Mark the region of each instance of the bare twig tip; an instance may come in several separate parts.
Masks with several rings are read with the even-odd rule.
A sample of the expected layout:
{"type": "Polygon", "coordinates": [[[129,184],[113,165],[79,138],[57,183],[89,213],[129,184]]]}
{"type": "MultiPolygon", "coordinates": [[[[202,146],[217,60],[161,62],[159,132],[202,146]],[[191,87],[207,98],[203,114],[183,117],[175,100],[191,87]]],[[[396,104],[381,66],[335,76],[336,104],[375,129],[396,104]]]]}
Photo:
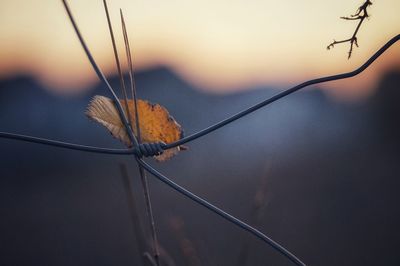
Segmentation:
{"type": "Polygon", "coordinates": [[[358,8],[356,13],[349,16],[344,16],[340,17],[341,19],[354,21],[355,20],[359,20],[358,24],[353,34],[350,38],[343,40],[339,41],[335,41],[335,40],[330,44],[327,46],[327,50],[329,50],[334,47],[335,44],[343,43],[348,42],[350,43],[350,46],[348,54],[348,60],[352,56],[353,47],[354,43],[356,47],[359,47],[357,39],[357,34],[363,22],[366,18],[369,18],[369,13],[368,15],[367,8],[373,3],[369,0],[367,0],[358,8]]]}

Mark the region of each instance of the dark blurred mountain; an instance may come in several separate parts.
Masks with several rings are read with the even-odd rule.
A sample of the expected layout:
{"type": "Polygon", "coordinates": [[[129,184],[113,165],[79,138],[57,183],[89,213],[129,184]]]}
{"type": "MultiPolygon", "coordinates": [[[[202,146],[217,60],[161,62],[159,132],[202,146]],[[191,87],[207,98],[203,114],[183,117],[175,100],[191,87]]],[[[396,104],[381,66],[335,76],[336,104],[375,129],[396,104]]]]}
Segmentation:
{"type": "MultiPolygon", "coordinates": [[[[83,113],[90,99],[95,95],[109,95],[104,86],[100,85],[87,93],[73,97],[64,97],[55,95],[44,89],[32,79],[28,77],[19,77],[11,80],[0,81],[0,98],[2,130],[64,139],[88,141],[93,144],[105,141],[111,145],[115,145],[117,141],[111,140],[102,128],[87,120],[83,113]]],[[[279,91],[275,89],[256,89],[238,93],[224,95],[205,93],[198,89],[193,88],[166,69],[157,69],[151,71],[140,73],[137,78],[138,93],[140,97],[164,105],[170,112],[183,126],[186,132],[192,132],[201,129],[268,97],[279,91]]],[[[264,145],[265,129],[278,126],[296,127],[303,123],[300,117],[306,117],[310,120],[318,119],[318,112],[323,111],[330,103],[320,90],[309,90],[306,92],[297,94],[282,100],[280,104],[275,104],[269,108],[267,113],[264,109],[258,112],[267,115],[261,120],[259,116],[251,115],[239,121],[233,126],[229,126],[220,133],[215,133],[225,141],[231,138],[239,145],[253,149],[247,141],[249,137],[242,134],[225,134],[227,130],[232,131],[244,131],[262,139],[255,144],[264,145]],[[252,130],[245,129],[251,124],[252,130]]],[[[288,132],[271,132],[273,136],[269,135],[268,138],[274,137],[282,139],[286,135],[291,134],[289,130],[284,130],[288,132]]],[[[117,78],[113,78],[109,81],[116,89],[119,84],[117,78]]]]}
{"type": "MultiPolygon", "coordinates": [[[[375,120],[378,125],[378,128],[381,133],[381,138],[388,139],[395,144],[400,143],[399,136],[400,138],[400,125],[399,121],[400,107],[398,100],[400,99],[400,77],[399,72],[389,72],[381,81],[375,95],[370,100],[371,109],[375,110],[375,120]]],[[[398,150],[399,146],[396,147],[398,150]]]]}
{"type": "MultiPolygon", "coordinates": [[[[164,164],[151,163],[172,179],[259,228],[288,248],[310,265],[396,265],[400,263],[397,247],[400,235],[397,229],[400,219],[397,188],[400,184],[399,122],[400,109],[397,101],[399,94],[400,72],[391,72],[383,77],[374,95],[364,102],[344,103],[333,102],[316,88],[296,93],[189,144],[190,149],[164,164]],[[255,212],[261,194],[263,209],[255,212]]],[[[118,165],[122,163],[127,164],[134,181],[134,190],[141,207],[143,203],[135,163],[131,158],[86,153],[0,139],[0,204],[2,215],[0,221],[0,265],[138,265],[139,261],[135,246],[126,199],[118,165]]],[[[88,120],[83,113],[91,97],[97,94],[108,95],[104,86],[99,85],[83,95],[63,97],[50,93],[28,76],[0,81],[0,130],[105,147],[123,147],[100,126],[88,120]]],[[[177,194],[154,179],[150,179],[157,224],[162,244],[179,265],[187,265],[170,221],[178,217],[184,221],[187,238],[192,240],[203,265],[235,265],[245,257],[248,265],[290,265],[286,260],[264,245],[177,194]]],[[[166,69],[158,69],[137,74],[138,93],[140,97],[164,105],[189,134],[205,127],[277,93],[279,89],[261,88],[228,95],[209,94],[190,86],[166,69]]],[[[118,78],[111,78],[111,84],[118,88],[118,78]]]]}

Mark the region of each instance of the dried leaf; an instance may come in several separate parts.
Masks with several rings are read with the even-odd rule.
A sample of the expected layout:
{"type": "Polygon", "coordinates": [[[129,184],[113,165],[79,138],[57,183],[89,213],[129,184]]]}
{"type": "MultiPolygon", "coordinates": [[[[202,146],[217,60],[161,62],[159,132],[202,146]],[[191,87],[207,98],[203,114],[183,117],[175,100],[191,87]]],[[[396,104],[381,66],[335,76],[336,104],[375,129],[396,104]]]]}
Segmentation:
{"type": "MultiPolygon", "coordinates": [[[[165,143],[171,143],[183,138],[183,131],[180,125],[169,114],[166,108],[158,104],[153,104],[145,100],[138,99],[137,101],[139,120],[139,124],[142,142],[152,143],[161,141],[165,143]]],[[[107,128],[113,136],[121,141],[129,147],[133,146],[127,134],[123,124],[119,117],[119,114],[113,100],[103,96],[95,96],[87,108],[86,115],[91,119],[99,123],[107,128]]],[[[165,150],[161,155],[154,157],[158,161],[164,161],[169,159],[178,153],[180,147],[165,150]]],[[[136,120],[134,115],[131,115],[131,122],[135,136],[137,136],[136,127],[136,120]]],[[[135,109],[133,100],[128,100],[128,107],[131,114],[134,114],[135,109]]],[[[125,100],[120,100],[122,106],[125,108],[125,100]]]]}

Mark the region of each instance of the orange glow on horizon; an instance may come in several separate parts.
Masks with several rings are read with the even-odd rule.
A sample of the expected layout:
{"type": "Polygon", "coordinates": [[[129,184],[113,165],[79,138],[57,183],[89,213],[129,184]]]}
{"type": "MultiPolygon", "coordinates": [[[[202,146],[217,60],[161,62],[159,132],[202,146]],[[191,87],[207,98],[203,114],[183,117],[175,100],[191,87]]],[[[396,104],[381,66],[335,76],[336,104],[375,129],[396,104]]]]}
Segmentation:
{"type": "MultiPolygon", "coordinates": [[[[363,1],[359,0],[341,0],[333,1],[315,0],[293,1],[288,0],[276,1],[267,0],[263,1],[213,0],[194,1],[117,0],[108,2],[120,51],[124,55],[123,41],[120,28],[119,7],[123,9],[133,52],[136,69],[141,70],[161,65],[165,65],[196,86],[213,92],[222,93],[258,86],[274,86],[285,87],[315,77],[334,74],[352,70],[361,64],[390,38],[400,32],[400,18],[397,11],[400,7],[400,0],[390,0],[375,2],[370,9],[371,18],[363,24],[358,36],[360,47],[355,48],[351,59],[347,60],[348,44],[336,46],[333,50],[327,51],[325,46],[334,39],[340,40],[349,37],[354,30],[357,22],[343,21],[338,17],[352,14],[363,1]]],[[[35,1],[19,0],[1,0],[0,5],[0,78],[23,73],[32,75],[55,90],[73,92],[86,88],[98,81],[74,33],[60,1],[40,0],[35,1]]],[[[89,0],[85,1],[69,0],[70,6],[94,56],[107,75],[116,72],[102,1],[89,0]]],[[[345,98],[355,98],[367,95],[383,72],[393,68],[400,69],[400,45],[396,45],[365,73],[355,79],[330,83],[323,86],[332,95],[345,98]]]]}

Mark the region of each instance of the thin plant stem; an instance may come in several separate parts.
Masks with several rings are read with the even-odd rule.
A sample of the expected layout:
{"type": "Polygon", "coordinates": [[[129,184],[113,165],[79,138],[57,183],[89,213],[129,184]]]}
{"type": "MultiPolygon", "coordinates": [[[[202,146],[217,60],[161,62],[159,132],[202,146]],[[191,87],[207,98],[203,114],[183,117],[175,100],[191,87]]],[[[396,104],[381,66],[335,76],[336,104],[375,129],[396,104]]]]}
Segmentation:
{"type": "MultiPolygon", "coordinates": [[[[157,266],[161,265],[160,264],[160,257],[159,246],[156,228],[151,200],[149,187],[148,180],[146,173],[142,166],[139,163],[139,170],[145,199],[146,209],[147,215],[149,219],[154,257],[157,266]]],[[[123,33],[125,46],[127,60],[129,68],[130,86],[133,99],[134,107],[134,112],[136,124],[136,128],[138,143],[141,144],[141,134],[139,117],[137,99],[136,85],[135,84],[133,66],[133,62],[131,54],[128,36],[122,10],[120,9],[121,22],[122,26],[123,33]]]]}
{"type": "Polygon", "coordinates": [[[121,25],[122,25],[124,40],[126,53],[127,61],[128,61],[129,75],[130,85],[132,98],[134,102],[134,108],[136,123],[136,127],[138,140],[141,144],[141,132],[140,127],[138,110],[137,101],[136,83],[135,80],[133,66],[133,62],[131,54],[129,40],[126,28],[126,26],[122,10],[120,8],[121,25]]]}
{"type": "Polygon", "coordinates": [[[108,81],[104,74],[98,66],[87,45],[81,33],[73,16],[69,6],[66,0],[62,0],[64,6],[72,25],[79,40],[93,68],[101,81],[103,81],[115,102],[120,118],[127,132],[128,137],[130,138],[133,143],[133,145],[136,149],[138,146],[138,142],[131,129],[128,121],[121,104],[115,92],[108,81]]]}
{"type": "Polygon", "coordinates": [[[130,112],[128,106],[128,98],[124,79],[121,68],[121,66],[118,54],[114,35],[112,25],[106,0],[103,0],[103,2],[107,19],[110,35],[112,43],[113,50],[119,77],[121,88],[125,101],[125,105],[129,126],[131,122],[131,117],[130,112]]]}
{"type": "MultiPolygon", "coordinates": [[[[159,254],[158,243],[153,213],[150,195],[147,177],[145,172],[142,166],[138,164],[145,199],[146,211],[147,212],[150,224],[151,236],[152,237],[154,256],[156,264],[158,266],[160,265],[159,258],[159,254]]],[[[119,59],[118,52],[116,46],[115,39],[113,31],[110,17],[106,0],[103,0],[105,10],[110,33],[114,54],[118,71],[120,81],[123,93],[125,99],[125,103],[126,111],[128,115],[128,121],[132,121],[130,117],[130,113],[128,105],[128,99],[124,80],[121,69],[121,65],[119,59]]],[[[141,144],[141,139],[139,127],[139,116],[137,110],[137,100],[134,96],[135,114],[136,122],[137,138],[138,144],[141,144]]],[[[123,30],[125,42],[125,46],[127,43],[127,36],[126,31],[123,25],[123,30]]],[[[131,66],[131,58],[129,57],[130,53],[127,53],[128,61],[131,66]]],[[[130,67],[130,77],[133,76],[131,72],[132,67],[130,67]]],[[[131,87],[134,88],[133,84],[131,79],[131,87]]],[[[126,51],[128,48],[126,46],[126,51]]],[[[136,94],[133,95],[136,96],[136,94]]]]}
{"type": "MultiPolygon", "coordinates": [[[[119,114],[122,122],[125,128],[130,139],[134,145],[135,148],[138,148],[139,143],[130,126],[130,125],[117,96],[102,72],[95,61],[88,48],[81,34],[66,0],[62,0],[63,3],[69,17],[77,35],[80,42],[85,52],[88,57],[91,64],[95,70],[100,79],[104,81],[113,97],[119,114]]],[[[104,0],[106,10],[108,15],[106,1],[104,0]]],[[[158,249],[156,244],[155,250],[159,250],[158,249]]],[[[112,31],[110,31],[110,32],[113,37],[112,31]]],[[[114,51],[116,54],[116,49],[114,51]]],[[[152,211],[150,214],[152,215],[152,211]]],[[[109,16],[108,19],[109,22],[109,16]]],[[[109,24],[110,26],[110,21],[109,24]]],[[[143,172],[145,171],[140,171],[143,172]]]]}
{"type": "Polygon", "coordinates": [[[133,193],[132,192],[132,186],[129,174],[127,168],[125,164],[120,164],[120,170],[123,183],[125,191],[127,196],[129,211],[130,214],[136,241],[142,260],[143,264],[146,264],[148,260],[145,255],[146,251],[146,242],[143,229],[140,220],[140,216],[137,209],[136,205],[136,201],[133,193]]]}
{"type": "Polygon", "coordinates": [[[350,15],[350,17],[341,17],[341,19],[353,21],[355,20],[359,20],[359,21],[353,34],[350,38],[338,41],[335,40],[327,46],[328,51],[329,50],[335,46],[337,44],[345,43],[348,42],[350,43],[350,47],[348,53],[348,59],[350,59],[352,54],[354,45],[358,48],[358,43],[357,34],[361,26],[365,19],[369,17],[368,11],[367,10],[370,5],[372,5],[372,3],[370,0],[366,0],[363,5],[360,6],[357,11],[354,15],[350,15]]]}
{"type": "Polygon", "coordinates": [[[143,190],[145,201],[147,215],[149,219],[150,223],[150,227],[152,240],[152,245],[154,254],[154,258],[157,266],[161,265],[160,264],[160,256],[158,240],[155,223],[152,207],[150,194],[147,176],[143,166],[140,165],[139,168],[143,190]]]}

